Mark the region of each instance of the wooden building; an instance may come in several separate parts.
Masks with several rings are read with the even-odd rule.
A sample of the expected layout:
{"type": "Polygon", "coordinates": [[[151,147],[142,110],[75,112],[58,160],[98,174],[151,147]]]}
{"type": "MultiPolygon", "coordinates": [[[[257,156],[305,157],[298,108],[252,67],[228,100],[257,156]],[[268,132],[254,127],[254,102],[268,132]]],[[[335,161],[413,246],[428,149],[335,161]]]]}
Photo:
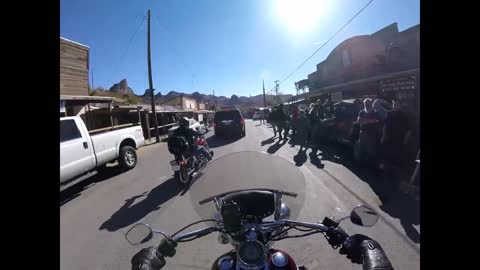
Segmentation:
{"type": "Polygon", "coordinates": [[[60,37],[60,95],[87,96],[89,95],[89,47],[85,45],[60,37]]]}

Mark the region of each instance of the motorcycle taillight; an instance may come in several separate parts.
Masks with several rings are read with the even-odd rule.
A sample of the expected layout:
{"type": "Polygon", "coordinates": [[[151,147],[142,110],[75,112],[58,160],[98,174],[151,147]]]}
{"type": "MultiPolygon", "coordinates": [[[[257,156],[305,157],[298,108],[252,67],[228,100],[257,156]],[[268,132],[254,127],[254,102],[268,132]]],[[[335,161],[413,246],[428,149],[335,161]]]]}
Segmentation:
{"type": "Polygon", "coordinates": [[[186,165],[187,163],[187,162],[183,160],[181,160],[177,161],[177,164],[180,165],[186,165]]]}

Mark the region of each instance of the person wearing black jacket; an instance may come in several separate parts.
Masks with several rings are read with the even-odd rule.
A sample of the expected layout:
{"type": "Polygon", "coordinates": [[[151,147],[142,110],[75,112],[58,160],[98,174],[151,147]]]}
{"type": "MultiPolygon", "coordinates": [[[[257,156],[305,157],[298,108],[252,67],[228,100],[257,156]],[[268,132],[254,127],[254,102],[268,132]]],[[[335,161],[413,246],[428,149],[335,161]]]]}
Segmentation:
{"type": "Polygon", "coordinates": [[[184,117],[179,120],[179,127],[173,132],[173,136],[175,136],[184,137],[187,141],[189,145],[189,147],[195,155],[196,154],[202,155],[210,161],[212,160],[210,153],[202,146],[195,145],[194,140],[195,137],[199,137],[202,135],[197,132],[189,127],[189,123],[188,118],[184,117]]]}
{"type": "Polygon", "coordinates": [[[287,135],[286,122],[288,118],[287,117],[284,111],[284,109],[283,104],[280,104],[277,110],[276,116],[278,129],[279,134],[279,138],[281,141],[282,137],[282,131],[284,131],[284,139],[287,139],[287,135]]]}

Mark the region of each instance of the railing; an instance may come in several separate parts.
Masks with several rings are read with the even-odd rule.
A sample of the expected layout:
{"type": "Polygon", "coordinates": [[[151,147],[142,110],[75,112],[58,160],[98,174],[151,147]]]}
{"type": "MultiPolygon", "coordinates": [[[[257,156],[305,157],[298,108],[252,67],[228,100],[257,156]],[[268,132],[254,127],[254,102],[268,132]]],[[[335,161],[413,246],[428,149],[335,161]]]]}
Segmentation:
{"type": "MultiPolygon", "coordinates": [[[[175,125],[177,123],[173,123],[165,125],[161,126],[158,126],[158,129],[171,126],[175,125]]],[[[149,129],[151,130],[149,131],[154,130],[155,130],[155,127],[153,127],[149,129]]]]}
{"type": "Polygon", "coordinates": [[[141,125],[141,122],[136,122],[138,123],[131,123],[119,125],[116,125],[108,127],[91,130],[90,129],[89,134],[98,133],[105,131],[115,130],[127,127],[141,125]]]}

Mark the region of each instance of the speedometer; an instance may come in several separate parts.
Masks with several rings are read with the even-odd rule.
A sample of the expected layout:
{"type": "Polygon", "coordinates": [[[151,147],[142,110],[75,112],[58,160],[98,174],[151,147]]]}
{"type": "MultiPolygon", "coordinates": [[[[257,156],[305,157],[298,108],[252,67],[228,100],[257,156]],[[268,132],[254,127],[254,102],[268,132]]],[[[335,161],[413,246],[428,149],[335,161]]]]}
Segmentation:
{"type": "Polygon", "coordinates": [[[265,247],[260,241],[254,240],[249,241],[245,241],[238,247],[237,254],[238,258],[242,264],[251,267],[258,267],[262,266],[265,262],[266,254],[265,247]]]}

